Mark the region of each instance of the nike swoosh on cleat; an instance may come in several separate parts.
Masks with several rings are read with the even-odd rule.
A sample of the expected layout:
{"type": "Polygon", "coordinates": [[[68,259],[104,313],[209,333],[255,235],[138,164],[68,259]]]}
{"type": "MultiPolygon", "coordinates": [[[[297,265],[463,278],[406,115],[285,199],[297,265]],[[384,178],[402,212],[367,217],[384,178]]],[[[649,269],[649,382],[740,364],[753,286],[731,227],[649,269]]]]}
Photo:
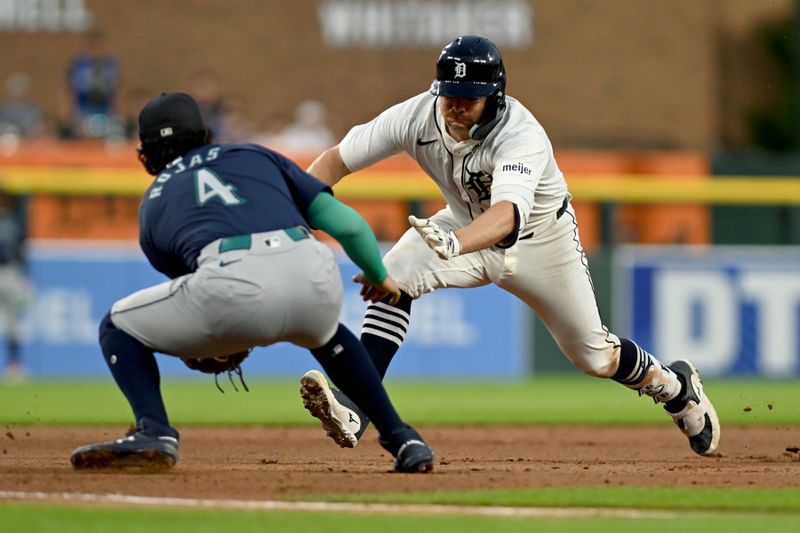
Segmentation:
{"type": "Polygon", "coordinates": [[[416,144],[420,146],[428,145],[437,141],[437,139],[430,140],[428,141],[424,141],[420,138],[419,137],[416,141],[416,144]]]}
{"type": "Polygon", "coordinates": [[[235,260],[226,261],[220,260],[219,266],[222,267],[224,267],[237,262],[241,261],[243,259],[233,259],[235,260]]]}

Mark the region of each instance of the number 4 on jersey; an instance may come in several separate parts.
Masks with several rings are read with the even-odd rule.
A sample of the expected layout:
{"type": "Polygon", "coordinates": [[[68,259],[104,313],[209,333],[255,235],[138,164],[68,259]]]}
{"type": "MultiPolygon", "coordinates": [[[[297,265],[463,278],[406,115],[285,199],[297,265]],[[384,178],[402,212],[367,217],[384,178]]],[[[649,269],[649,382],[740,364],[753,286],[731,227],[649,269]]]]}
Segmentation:
{"type": "Polygon", "coordinates": [[[198,205],[203,205],[213,198],[218,197],[225,205],[229,206],[242,204],[245,200],[235,194],[235,186],[225,183],[213,172],[205,168],[202,168],[196,171],[195,176],[198,205]]]}

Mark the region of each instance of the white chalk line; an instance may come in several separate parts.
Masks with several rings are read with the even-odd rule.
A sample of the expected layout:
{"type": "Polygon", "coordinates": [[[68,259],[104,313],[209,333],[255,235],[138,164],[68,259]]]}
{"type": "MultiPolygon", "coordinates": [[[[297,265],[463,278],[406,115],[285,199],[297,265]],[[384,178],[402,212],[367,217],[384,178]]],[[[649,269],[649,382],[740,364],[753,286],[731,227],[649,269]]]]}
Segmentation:
{"type": "Polygon", "coordinates": [[[11,500],[115,504],[151,507],[196,508],[207,509],[306,512],[333,512],[403,514],[459,515],[502,517],[553,518],[577,518],[596,517],[638,519],[676,519],[686,515],[668,511],[633,509],[582,507],[531,507],[481,506],[427,504],[355,503],[343,502],[319,502],[185,498],[136,496],[112,493],[98,494],[75,492],[42,492],[0,491],[0,500],[11,500]]]}

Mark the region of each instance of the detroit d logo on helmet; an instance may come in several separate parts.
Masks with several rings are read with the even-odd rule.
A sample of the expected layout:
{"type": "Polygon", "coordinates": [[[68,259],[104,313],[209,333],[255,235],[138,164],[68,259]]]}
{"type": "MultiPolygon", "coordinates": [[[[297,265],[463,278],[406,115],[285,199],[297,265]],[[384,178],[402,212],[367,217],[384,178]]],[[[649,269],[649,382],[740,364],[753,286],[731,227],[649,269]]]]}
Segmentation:
{"type": "Polygon", "coordinates": [[[466,75],[466,63],[460,62],[456,62],[455,65],[455,71],[454,78],[464,78],[466,75]]]}

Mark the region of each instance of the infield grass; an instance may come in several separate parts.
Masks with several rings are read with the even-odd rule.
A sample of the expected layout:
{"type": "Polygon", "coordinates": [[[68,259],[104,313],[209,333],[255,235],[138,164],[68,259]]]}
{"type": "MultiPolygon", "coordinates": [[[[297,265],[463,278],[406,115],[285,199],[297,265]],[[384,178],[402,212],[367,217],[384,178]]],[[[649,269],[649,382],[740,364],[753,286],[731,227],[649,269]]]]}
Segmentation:
{"type": "MultiPolygon", "coordinates": [[[[192,533],[219,531],[317,531],[359,533],[379,530],[383,533],[414,531],[461,532],[475,531],[600,532],[634,532],[689,528],[708,533],[766,531],[773,533],[800,531],[800,489],[700,488],[580,486],[536,489],[351,495],[309,495],[306,499],[316,501],[428,504],[549,508],[625,508],[668,513],[644,518],[601,517],[533,518],[444,514],[386,514],[327,512],[239,511],[199,509],[133,508],[107,504],[98,506],[0,501],[0,532],[137,532],[146,529],[192,533]]],[[[625,425],[663,423],[663,416],[652,402],[612,382],[578,376],[543,376],[523,382],[503,383],[390,381],[386,387],[403,417],[419,425],[568,424],[625,425]]],[[[297,380],[251,380],[251,392],[234,392],[227,382],[222,395],[209,378],[166,382],[162,385],[171,418],[178,427],[196,425],[317,425],[301,406],[297,380]]],[[[32,381],[16,385],[0,384],[0,423],[8,426],[41,425],[127,425],[132,419],[126,401],[110,379],[91,381],[32,381]]],[[[795,408],[799,381],[706,380],[707,389],[726,425],[800,426],[800,410],[795,408]]]]}
{"type": "Polygon", "coordinates": [[[515,533],[522,531],[577,533],[639,533],[647,531],[682,529],[712,533],[753,532],[788,533],[797,531],[798,515],[736,513],[732,514],[706,513],[681,515],[677,517],[617,518],[528,518],[445,515],[429,515],[345,513],[226,511],[77,507],[0,502],[0,532],[49,533],[56,530],[62,533],[88,533],[158,531],[197,533],[232,531],[239,533],[274,531],[345,533],[379,532],[386,533],[407,533],[411,531],[454,533],[472,532],[515,533]]]}
{"type": "Polygon", "coordinates": [[[800,488],[778,488],[700,487],[696,488],[666,487],[605,486],[559,487],[519,489],[492,489],[469,491],[414,493],[390,493],[311,495],[298,499],[314,501],[424,504],[479,506],[529,507],[563,508],[570,507],[615,508],[682,511],[688,512],[712,511],[748,513],[795,514],[800,522],[800,488]]]}
{"type": "MultiPolygon", "coordinates": [[[[585,424],[608,425],[655,424],[663,422],[662,414],[649,398],[638,398],[635,393],[611,381],[577,375],[573,376],[542,376],[526,381],[503,383],[469,382],[420,382],[388,381],[387,390],[403,418],[420,425],[488,425],[585,424]]],[[[318,423],[303,410],[296,380],[249,380],[250,392],[235,392],[229,383],[223,383],[226,393],[220,393],[209,378],[165,382],[162,387],[170,417],[177,426],[198,425],[255,425],[312,426],[318,423]]],[[[132,418],[127,403],[109,376],[108,380],[82,381],[31,381],[15,385],[0,383],[0,423],[8,425],[127,425],[132,418]]],[[[800,381],[730,380],[719,379],[706,381],[706,389],[725,425],[800,426],[800,409],[796,408],[800,381]]]]}

